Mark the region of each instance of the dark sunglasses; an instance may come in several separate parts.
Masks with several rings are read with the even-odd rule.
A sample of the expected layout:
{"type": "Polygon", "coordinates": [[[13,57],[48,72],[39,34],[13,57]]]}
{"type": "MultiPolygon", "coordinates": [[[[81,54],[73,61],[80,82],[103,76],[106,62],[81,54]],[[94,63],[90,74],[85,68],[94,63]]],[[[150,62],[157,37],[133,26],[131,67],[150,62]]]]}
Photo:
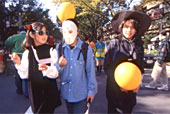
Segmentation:
{"type": "Polygon", "coordinates": [[[49,31],[34,31],[34,33],[38,33],[38,35],[49,35],[49,31]]]}

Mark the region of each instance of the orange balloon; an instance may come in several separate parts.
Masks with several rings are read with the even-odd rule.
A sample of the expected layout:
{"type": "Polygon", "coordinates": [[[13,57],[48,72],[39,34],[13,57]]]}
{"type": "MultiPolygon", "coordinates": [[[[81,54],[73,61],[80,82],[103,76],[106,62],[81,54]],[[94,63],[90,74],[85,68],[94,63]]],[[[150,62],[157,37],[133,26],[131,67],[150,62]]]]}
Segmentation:
{"type": "Polygon", "coordinates": [[[65,20],[70,19],[74,19],[76,14],[76,11],[74,5],[69,2],[63,2],[59,7],[57,13],[57,15],[60,21],[63,22],[65,20]]]}
{"type": "Polygon", "coordinates": [[[90,42],[90,45],[92,49],[95,47],[95,43],[94,42],[90,42]]]}
{"type": "Polygon", "coordinates": [[[137,88],[140,84],[142,79],[142,74],[139,68],[137,67],[139,66],[137,66],[131,62],[124,62],[120,64],[116,67],[115,71],[114,75],[115,73],[115,80],[120,87],[126,90],[133,90],[137,88]]]}

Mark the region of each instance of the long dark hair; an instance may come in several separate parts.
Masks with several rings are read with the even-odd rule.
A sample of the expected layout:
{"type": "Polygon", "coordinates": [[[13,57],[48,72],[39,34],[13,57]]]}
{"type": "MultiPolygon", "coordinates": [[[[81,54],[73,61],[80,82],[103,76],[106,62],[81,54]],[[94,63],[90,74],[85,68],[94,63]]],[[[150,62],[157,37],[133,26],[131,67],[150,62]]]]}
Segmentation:
{"type": "Polygon", "coordinates": [[[30,25],[31,27],[31,29],[27,30],[27,33],[25,39],[22,44],[22,46],[24,49],[28,49],[32,46],[35,46],[34,41],[31,37],[30,34],[31,31],[33,35],[35,31],[40,30],[44,27],[46,28],[46,27],[43,23],[39,22],[35,22],[30,25]]]}

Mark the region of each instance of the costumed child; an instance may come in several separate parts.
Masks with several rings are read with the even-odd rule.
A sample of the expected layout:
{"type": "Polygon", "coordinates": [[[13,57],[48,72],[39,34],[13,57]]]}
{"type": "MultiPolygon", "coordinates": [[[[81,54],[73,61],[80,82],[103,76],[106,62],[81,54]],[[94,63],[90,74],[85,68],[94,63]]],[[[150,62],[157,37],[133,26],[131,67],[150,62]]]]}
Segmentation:
{"type": "Polygon", "coordinates": [[[60,45],[56,47],[58,51],[61,45],[62,47],[62,53],[58,54],[60,55],[59,60],[57,64],[57,70],[58,68],[61,76],[61,94],[66,103],[68,113],[71,114],[77,114],[75,113],[82,114],[87,110],[87,102],[88,100],[91,104],[97,92],[97,83],[96,79],[94,63],[93,56],[93,52],[91,47],[80,39],[78,35],[78,26],[77,22],[73,19],[68,19],[63,22],[62,23],[63,36],[64,40],[65,41],[63,45],[60,44],[60,45]],[[84,54],[82,53],[86,53],[86,59],[84,54]],[[83,46],[87,46],[86,48],[83,46]]]}
{"type": "Polygon", "coordinates": [[[115,80],[115,76],[114,73],[117,65],[118,65],[122,62],[131,60],[134,63],[138,66],[142,73],[144,72],[143,61],[144,52],[143,43],[141,36],[146,32],[149,27],[151,23],[151,21],[150,17],[145,14],[139,12],[133,11],[122,11],[114,16],[113,19],[111,23],[113,32],[120,33],[119,35],[118,33],[118,37],[111,41],[107,49],[109,49],[108,50],[105,57],[104,66],[105,73],[107,74],[107,78],[106,95],[108,103],[108,113],[132,113],[133,109],[136,104],[136,94],[138,91],[140,87],[135,88],[137,89],[131,90],[124,90],[126,89],[120,87],[115,80]]]}
{"type": "Polygon", "coordinates": [[[45,25],[39,22],[35,22],[30,25],[26,26],[27,30],[26,38],[25,39],[22,46],[25,50],[24,52],[21,61],[17,53],[13,53],[11,56],[12,59],[15,63],[15,65],[22,79],[28,79],[29,83],[28,82],[29,90],[29,98],[31,106],[33,113],[54,113],[55,108],[61,105],[60,96],[57,85],[56,80],[58,76],[58,72],[55,65],[58,60],[58,55],[55,49],[51,48],[47,43],[47,40],[49,32],[46,29],[45,25]]]}
{"type": "Polygon", "coordinates": [[[94,53],[96,61],[97,72],[101,72],[102,70],[103,64],[104,64],[105,50],[105,45],[103,41],[101,40],[103,40],[102,36],[99,36],[98,39],[98,41],[95,45],[94,49],[94,53]]]}

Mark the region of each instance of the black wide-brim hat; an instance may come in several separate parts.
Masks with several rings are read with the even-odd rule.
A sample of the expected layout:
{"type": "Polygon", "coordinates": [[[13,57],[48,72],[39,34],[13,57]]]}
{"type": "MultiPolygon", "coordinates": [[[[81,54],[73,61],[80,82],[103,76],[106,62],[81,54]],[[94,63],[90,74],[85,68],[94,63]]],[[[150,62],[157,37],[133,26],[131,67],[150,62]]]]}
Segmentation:
{"type": "Polygon", "coordinates": [[[143,13],[135,11],[125,10],[127,11],[123,11],[116,14],[113,18],[111,22],[111,24],[113,32],[117,33],[121,32],[119,28],[119,27],[122,22],[122,21],[126,20],[133,19],[137,21],[139,25],[138,31],[138,35],[143,35],[148,29],[151,23],[151,18],[147,15],[143,13]]]}

